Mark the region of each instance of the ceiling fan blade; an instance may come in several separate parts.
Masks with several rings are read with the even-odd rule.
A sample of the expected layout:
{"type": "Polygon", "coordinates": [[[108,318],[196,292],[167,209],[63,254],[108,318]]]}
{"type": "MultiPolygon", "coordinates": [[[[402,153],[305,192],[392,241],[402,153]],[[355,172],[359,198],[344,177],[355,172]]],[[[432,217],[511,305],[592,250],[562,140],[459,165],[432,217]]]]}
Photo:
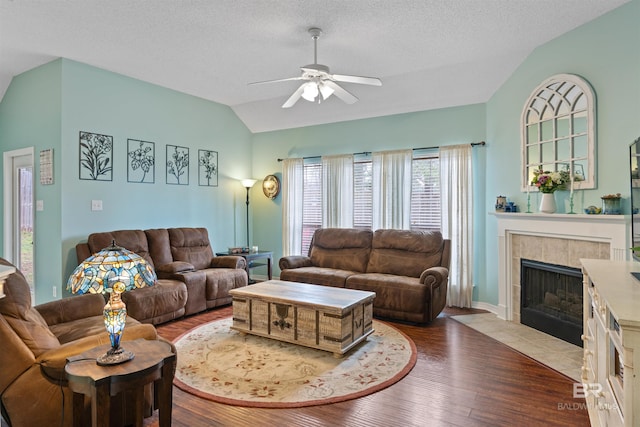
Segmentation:
{"type": "Polygon", "coordinates": [[[287,100],[282,106],[282,108],[289,108],[293,106],[300,98],[301,97],[305,87],[306,83],[303,83],[287,100]]]}
{"type": "Polygon", "coordinates": [[[349,75],[345,75],[333,74],[332,77],[335,81],[362,84],[377,86],[382,86],[382,83],[380,79],[372,77],[357,76],[349,75]]]}
{"type": "Polygon", "coordinates": [[[290,81],[302,80],[305,78],[301,76],[297,77],[287,78],[281,79],[271,80],[248,83],[248,85],[256,85],[261,84],[272,83],[290,81]]]}
{"type": "Polygon", "coordinates": [[[333,94],[334,94],[344,102],[348,104],[352,104],[359,100],[353,95],[334,82],[330,80],[324,80],[323,83],[327,86],[334,90],[333,94]]]}

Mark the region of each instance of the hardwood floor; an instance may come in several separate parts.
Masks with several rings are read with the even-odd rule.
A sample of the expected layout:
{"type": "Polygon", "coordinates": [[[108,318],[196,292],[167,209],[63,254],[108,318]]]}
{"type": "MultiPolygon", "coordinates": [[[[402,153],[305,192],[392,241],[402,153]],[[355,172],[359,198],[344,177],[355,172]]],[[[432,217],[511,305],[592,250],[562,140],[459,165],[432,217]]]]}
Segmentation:
{"type": "MultiPolygon", "coordinates": [[[[584,399],[573,399],[573,380],[450,318],[453,315],[483,312],[479,310],[446,309],[435,321],[426,326],[414,326],[390,322],[414,340],[418,351],[418,360],[412,371],[402,380],[386,389],[362,398],[334,404],[296,409],[261,409],[224,405],[198,398],[174,387],[173,426],[181,427],[218,426],[442,426],[588,426],[589,422],[584,399]]],[[[158,326],[159,334],[170,341],[196,326],[231,315],[231,307],[225,307],[158,326]]],[[[157,419],[151,418],[144,423],[151,426],[157,425],[157,419]]]]}

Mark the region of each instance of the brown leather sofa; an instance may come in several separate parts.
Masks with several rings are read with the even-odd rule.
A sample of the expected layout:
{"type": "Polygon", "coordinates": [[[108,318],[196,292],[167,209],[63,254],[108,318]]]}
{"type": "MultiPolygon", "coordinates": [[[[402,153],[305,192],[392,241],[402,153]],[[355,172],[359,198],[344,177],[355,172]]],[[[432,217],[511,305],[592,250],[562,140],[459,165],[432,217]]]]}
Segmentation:
{"type": "Polygon", "coordinates": [[[123,293],[122,298],[126,305],[129,315],[143,323],[159,324],[186,315],[197,313],[207,309],[231,303],[229,290],[248,285],[248,278],[245,270],[246,262],[244,258],[235,256],[216,257],[213,252],[206,228],[182,228],[136,230],[124,230],[94,233],[88,236],[87,242],[75,245],[78,263],[109,245],[114,241],[119,245],[142,256],[155,270],[159,280],[156,285],[123,293]]]}
{"type": "MultiPolygon", "coordinates": [[[[101,294],[90,294],[70,297],[32,307],[29,286],[21,272],[17,271],[6,278],[4,285],[5,298],[0,298],[0,397],[2,416],[13,427],[28,426],[72,426],[72,392],[67,386],[64,370],[67,358],[77,355],[97,346],[109,344],[109,338],[105,328],[102,314],[105,303],[101,294]]],[[[160,340],[153,325],[141,324],[129,316],[122,340],[126,341],[138,339],[160,340]]],[[[133,408],[129,406],[132,399],[124,396],[118,396],[112,400],[111,417],[115,424],[124,425],[131,424],[133,420],[133,408]]],[[[145,391],[146,405],[146,416],[150,416],[153,403],[152,387],[150,384],[145,391]]],[[[90,420],[90,402],[86,399],[84,420],[90,420]]],[[[0,265],[12,265],[5,260],[0,258],[0,265]]]]}
{"type": "Polygon", "coordinates": [[[308,256],[292,256],[280,258],[279,263],[281,280],[315,284],[376,292],[373,311],[375,316],[417,323],[426,323],[435,319],[445,306],[450,258],[450,241],[442,238],[441,232],[430,232],[382,229],[374,231],[353,229],[327,228],[316,230],[313,236],[308,256]]]}

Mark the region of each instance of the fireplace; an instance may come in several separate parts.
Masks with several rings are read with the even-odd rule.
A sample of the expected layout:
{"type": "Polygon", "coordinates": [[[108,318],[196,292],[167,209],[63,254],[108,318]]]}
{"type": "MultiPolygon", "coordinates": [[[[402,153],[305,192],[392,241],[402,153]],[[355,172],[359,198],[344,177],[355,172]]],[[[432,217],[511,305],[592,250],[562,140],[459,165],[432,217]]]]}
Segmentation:
{"type": "Polygon", "coordinates": [[[522,258],[520,267],[521,275],[520,281],[521,291],[520,318],[521,323],[529,326],[578,346],[582,346],[581,336],[583,327],[582,310],[583,312],[582,274],[580,269],[567,266],[553,264],[522,258]]]}
{"type": "Polygon", "coordinates": [[[498,300],[496,306],[486,304],[486,309],[495,312],[500,319],[521,323],[520,313],[521,293],[520,278],[521,258],[581,268],[580,259],[598,259],[627,260],[630,253],[628,238],[628,219],[624,215],[550,214],[505,213],[498,212],[490,214],[497,219],[498,267],[498,300]]]}

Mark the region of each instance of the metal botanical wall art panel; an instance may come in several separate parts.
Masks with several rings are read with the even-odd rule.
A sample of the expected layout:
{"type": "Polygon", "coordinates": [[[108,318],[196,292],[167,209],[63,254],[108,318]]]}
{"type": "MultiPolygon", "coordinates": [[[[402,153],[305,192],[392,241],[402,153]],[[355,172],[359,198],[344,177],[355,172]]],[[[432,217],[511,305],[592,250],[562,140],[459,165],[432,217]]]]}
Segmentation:
{"type": "Polygon", "coordinates": [[[127,181],[141,183],[155,183],[155,142],[144,141],[133,139],[127,139],[127,181]]]}
{"type": "Polygon", "coordinates": [[[189,185],[189,147],[184,147],[172,145],[166,145],[166,184],[183,185],[189,185]]]}
{"type": "Polygon", "coordinates": [[[79,154],[79,179],[83,180],[106,181],[112,181],[113,177],[112,173],[113,157],[113,138],[114,137],[90,132],[79,131],[79,143],[80,147],[79,154]]]}
{"type": "Polygon", "coordinates": [[[218,187],[218,154],[216,151],[202,150],[198,150],[199,172],[198,182],[200,186],[211,186],[218,187]]]}

